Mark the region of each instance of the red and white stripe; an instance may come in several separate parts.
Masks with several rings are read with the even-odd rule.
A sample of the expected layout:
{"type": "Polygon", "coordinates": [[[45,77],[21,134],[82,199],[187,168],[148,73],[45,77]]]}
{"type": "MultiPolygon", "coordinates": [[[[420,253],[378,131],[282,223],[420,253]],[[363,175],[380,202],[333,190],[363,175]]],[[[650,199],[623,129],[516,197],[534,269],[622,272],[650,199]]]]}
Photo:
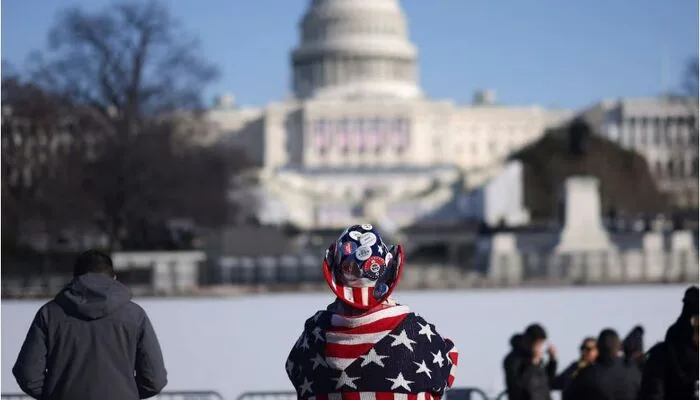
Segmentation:
{"type": "Polygon", "coordinates": [[[373,306],[379,304],[372,294],[374,286],[359,288],[355,288],[341,285],[340,283],[336,282],[335,274],[332,274],[332,278],[331,285],[337,296],[352,303],[360,304],[363,306],[373,306]]]}
{"type": "Polygon", "coordinates": [[[441,397],[430,393],[424,392],[414,394],[410,393],[373,392],[341,392],[337,393],[321,394],[310,397],[301,397],[302,399],[309,400],[439,400],[441,397]]]}
{"type": "Polygon", "coordinates": [[[344,370],[357,359],[368,352],[380,340],[388,335],[395,327],[399,325],[411,310],[406,306],[392,306],[380,307],[375,311],[355,317],[334,314],[331,319],[331,325],[326,331],[326,340],[325,349],[326,361],[329,367],[338,370],[344,370]]]}
{"type": "Polygon", "coordinates": [[[449,350],[447,355],[451,362],[451,366],[448,379],[448,387],[451,388],[455,379],[456,371],[458,364],[458,351],[451,340],[445,339],[447,343],[448,341],[453,347],[449,350]]]}

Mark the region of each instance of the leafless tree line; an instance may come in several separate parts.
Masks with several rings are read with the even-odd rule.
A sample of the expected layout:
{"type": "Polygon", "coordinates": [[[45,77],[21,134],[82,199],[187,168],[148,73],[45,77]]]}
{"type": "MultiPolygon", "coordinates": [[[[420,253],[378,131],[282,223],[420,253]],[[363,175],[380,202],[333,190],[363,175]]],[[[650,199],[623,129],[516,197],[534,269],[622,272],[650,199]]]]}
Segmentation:
{"type": "Polygon", "coordinates": [[[56,238],[64,230],[90,230],[107,235],[110,248],[128,247],[138,240],[147,240],[149,233],[173,219],[187,219],[204,226],[224,224],[231,213],[226,196],[232,173],[247,166],[241,153],[232,154],[218,147],[199,146],[196,139],[205,131],[201,120],[202,90],[217,77],[217,69],[200,56],[196,40],[190,37],[158,2],[119,3],[94,14],[77,8],[66,9],[58,18],[49,36],[47,50],[34,55],[22,73],[4,74],[2,82],[2,217],[3,238],[17,238],[24,228],[56,238]]]}

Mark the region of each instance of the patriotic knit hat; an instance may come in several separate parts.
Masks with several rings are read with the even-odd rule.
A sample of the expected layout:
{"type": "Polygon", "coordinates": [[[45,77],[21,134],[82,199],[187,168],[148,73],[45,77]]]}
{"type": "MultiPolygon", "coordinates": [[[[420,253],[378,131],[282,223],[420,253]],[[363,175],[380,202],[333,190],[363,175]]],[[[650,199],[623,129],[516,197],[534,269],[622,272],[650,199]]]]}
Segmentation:
{"type": "Polygon", "coordinates": [[[384,243],[377,230],[370,224],[354,225],[346,229],[334,243],[329,246],[323,262],[323,271],[325,279],[331,289],[342,302],[359,309],[369,309],[387,299],[393,291],[399,280],[401,274],[403,262],[403,249],[401,245],[393,245],[389,247],[384,243]]]}

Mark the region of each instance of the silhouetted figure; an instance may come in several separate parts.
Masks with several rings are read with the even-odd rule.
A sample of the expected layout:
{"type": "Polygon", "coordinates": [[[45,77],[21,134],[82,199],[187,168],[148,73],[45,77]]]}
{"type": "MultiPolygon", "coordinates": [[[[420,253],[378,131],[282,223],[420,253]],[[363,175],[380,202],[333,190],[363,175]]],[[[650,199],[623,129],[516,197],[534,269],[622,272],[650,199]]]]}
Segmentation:
{"type": "Polygon", "coordinates": [[[557,367],[556,349],[553,345],[546,349],[550,360],[545,365],[543,357],[545,351],[544,347],[547,337],[546,332],[542,326],[538,324],[529,325],[523,334],[517,334],[511,337],[510,343],[512,347],[511,352],[504,358],[503,365],[505,373],[507,391],[509,400],[551,400],[550,389],[550,383],[554,380],[557,367]]]}
{"type": "Polygon", "coordinates": [[[161,351],[155,332],[145,311],[131,300],[132,295],[128,288],[117,281],[110,257],[100,252],[92,250],[79,255],[74,265],[74,279],[52,300],[39,309],[30,327],[12,371],[20,388],[33,398],[51,400],[131,400],[148,398],[157,395],[167,383],[167,376],[161,351]]]}
{"type": "Polygon", "coordinates": [[[624,361],[629,366],[638,369],[640,373],[640,379],[643,366],[645,360],[644,355],[644,351],[643,340],[644,330],[642,326],[635,326],[631,332],[626,336],[623,342],[624,361]]]}
{"type": "Polygon", "coordinates": [[[591,134],[591,130],[588,124],[582,119],[578,118],[573,121],[569,128],[568,134],[569,144],[569,153],[576,155],[585,155],[587,152],[587,141],[591,134]]]}
{"type": "Polygon", "coordinates": [[[638,376],[639,372],[635,369],[627,367],[619,356],[621,348],[621,341],[615,330],[605,328],[599,335],[597,346],[600,353],[594,364],[582,370],[564,393],[567,400],[635,400],[639,391],[639,380],[638,376]]]}
{"type": "MultiPolygon", "coordinates": [[[[581,370],[593,364],[598,356],[598,352],[596,338],[592,337],[587,337],[582,341],[580,348],[580,356],[578,360],[572,363],[553,380],[552,389],[564,391],[568,388],[573,380],[577,377],[581,370]]],[[[567,400],[565,395],[562,400],[567,400]]]]}
{"type": "Polygon", "coordinates": [[[699,294],[697,285],[687,289],[684,296],[682,312],[674,324],[669,327],[664,341],[655,345],[648,353],[643,372],[639,400],[657,400],[698,399],[698,383],[699,379],[698,360],[698,300],[699,294]]]}

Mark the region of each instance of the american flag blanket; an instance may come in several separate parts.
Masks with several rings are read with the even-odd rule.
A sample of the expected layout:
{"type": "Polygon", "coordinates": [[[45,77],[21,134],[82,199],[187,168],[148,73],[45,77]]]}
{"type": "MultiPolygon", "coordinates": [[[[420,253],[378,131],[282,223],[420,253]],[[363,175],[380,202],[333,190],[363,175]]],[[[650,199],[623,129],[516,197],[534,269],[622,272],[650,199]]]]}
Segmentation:
{"type": "Polygon", "coordinates": [[[330,311],[320,311],[305,322],[305,329],[290,352],[286,365],[287,374],[296,390],[299,399],[320,400],[436,400],[441,398],[446,388],[451,387],[458,361],[458,353],[452,341],[444,338],[437,333],[434,326],[412,312],[404,305],[380,305],[359,316],[346,316],[330,311]]]}

